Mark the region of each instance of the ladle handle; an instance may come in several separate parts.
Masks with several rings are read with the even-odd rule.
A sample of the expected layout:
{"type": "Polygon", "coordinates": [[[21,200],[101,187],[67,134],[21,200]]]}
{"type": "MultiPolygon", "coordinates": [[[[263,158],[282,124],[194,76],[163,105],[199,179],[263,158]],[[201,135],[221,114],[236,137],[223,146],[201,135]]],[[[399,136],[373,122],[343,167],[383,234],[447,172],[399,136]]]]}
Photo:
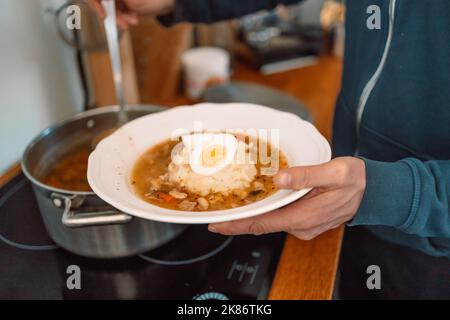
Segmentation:
{"type": "Polygon", "coordinates": [[[116,5],[115,0],[102,0],[102,5],[105,11],[104,26],[109,50],[109,54],[111,62],[113,75],[113,79],[114,83],[117,102],[120,108],[119,117],[119,124],[123,124],[128,121],[126,121],[126,115],[124,111],[124,106],[125,104],[123,92],[123,84],[122,69],[120,55],[119,41],[117,25],[116,12],[116,5]]]}

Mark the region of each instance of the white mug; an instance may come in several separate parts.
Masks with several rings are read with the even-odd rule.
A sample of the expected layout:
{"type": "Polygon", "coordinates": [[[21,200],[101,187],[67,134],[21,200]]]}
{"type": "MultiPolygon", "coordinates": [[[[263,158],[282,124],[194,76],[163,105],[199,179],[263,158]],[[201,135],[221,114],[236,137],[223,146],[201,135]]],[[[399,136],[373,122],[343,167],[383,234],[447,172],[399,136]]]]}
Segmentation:
{"type": "Polygon", "coordinates": [[[230,57],[228,52],[224,49],[213,47],[199,47],[190,49],[184,52],[181,59],[184,71],[185,89],[188,96],[193,99],[198,99],[209,85],[228,82],[230,75],[230,57]]]}

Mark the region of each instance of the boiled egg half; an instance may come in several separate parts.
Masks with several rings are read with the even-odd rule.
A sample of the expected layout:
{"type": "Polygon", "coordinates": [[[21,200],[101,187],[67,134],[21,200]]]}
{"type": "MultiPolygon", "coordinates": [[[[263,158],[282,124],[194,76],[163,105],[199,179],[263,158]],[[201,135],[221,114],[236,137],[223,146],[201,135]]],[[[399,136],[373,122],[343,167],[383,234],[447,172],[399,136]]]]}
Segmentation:
{"type": "Polygon", "coordinates": [[[210,176],[220,171],[230,164],[233,160],[237,149],[238,141],[232,134],[222,133],[194,133],[196,134],[185,135],[181,137],[184,145],[188,150],[189,154],[189,164],[192,170],[199,175],[210,176]]]}

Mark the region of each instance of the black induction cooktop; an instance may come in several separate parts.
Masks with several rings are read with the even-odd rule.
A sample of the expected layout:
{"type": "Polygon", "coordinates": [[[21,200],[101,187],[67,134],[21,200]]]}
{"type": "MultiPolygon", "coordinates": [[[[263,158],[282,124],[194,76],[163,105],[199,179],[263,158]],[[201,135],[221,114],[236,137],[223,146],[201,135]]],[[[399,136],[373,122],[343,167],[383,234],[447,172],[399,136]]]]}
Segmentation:
{"type": "Polygon", "coordinates": [[[216,299],[263,299],[267,297],[284,240],[284,234],[277,234],[262,236],[248,236],[226,237],[208,232],[206,225],[191,226],[177,238],[159,248],[133,257],[107,260],[80,257],[64,250],[55,245],[47,234],[38,209],[31,186],[23,175],[19,175],[0,190],[0,299],[216,299]],[[79,286],[74,284],[72,276],[75,269],[80,271],[79,286]]]}

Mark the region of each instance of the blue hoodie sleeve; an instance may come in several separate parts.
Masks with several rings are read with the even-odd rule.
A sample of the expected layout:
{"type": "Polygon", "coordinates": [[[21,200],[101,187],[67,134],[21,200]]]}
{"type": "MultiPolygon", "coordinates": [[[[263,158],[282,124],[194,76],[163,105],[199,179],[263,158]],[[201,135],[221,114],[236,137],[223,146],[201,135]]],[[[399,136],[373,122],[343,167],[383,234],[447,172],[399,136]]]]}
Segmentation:
{"type": "Polygon", "coordinates": [[[417,235],[423,237],[439,237],[450,238],[450,214],[449,210],[450,200],[450,160],[435,160],[423,162],[417,159],[409,158],[396,162],[381,162],[364,159],[366,167],[366,190],[360,207],[355,217],[348,225],[381,225],[395,227],[406,233],[417,235]]]}
{"type": "Polygon", "coordinates": [[[280,4],[288,5],[297,3],[304,0],[176,0],[175,9],[171,14],[158,17],[159,21],[166,26],[170,26],[176,23],[185,21],[195,23],[209,23],[238,17],[261,10],[273,9],[280,4]]]}

